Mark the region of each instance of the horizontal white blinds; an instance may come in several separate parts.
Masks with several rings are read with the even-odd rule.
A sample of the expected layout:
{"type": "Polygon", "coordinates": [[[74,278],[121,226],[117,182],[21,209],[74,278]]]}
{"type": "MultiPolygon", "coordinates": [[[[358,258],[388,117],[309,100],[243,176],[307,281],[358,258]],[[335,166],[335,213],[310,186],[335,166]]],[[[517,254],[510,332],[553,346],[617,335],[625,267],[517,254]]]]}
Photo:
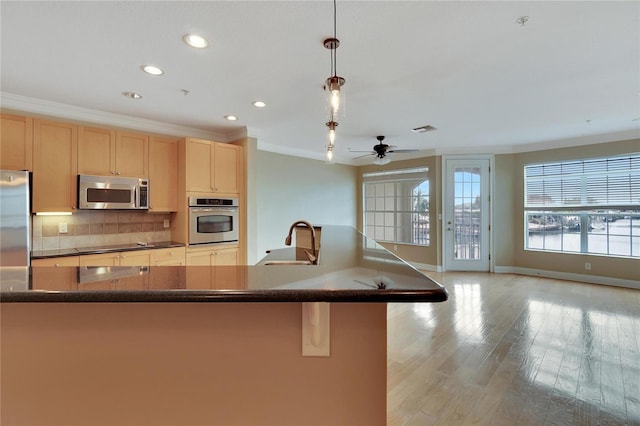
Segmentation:
{"type": "Polygon", "coordinates": [[[524,170],[525,178],[525,207],[529,208],[550,207],[592,208],[607,207],[640,207],[640,152],[623,156],[527,165],[524,170]]]}

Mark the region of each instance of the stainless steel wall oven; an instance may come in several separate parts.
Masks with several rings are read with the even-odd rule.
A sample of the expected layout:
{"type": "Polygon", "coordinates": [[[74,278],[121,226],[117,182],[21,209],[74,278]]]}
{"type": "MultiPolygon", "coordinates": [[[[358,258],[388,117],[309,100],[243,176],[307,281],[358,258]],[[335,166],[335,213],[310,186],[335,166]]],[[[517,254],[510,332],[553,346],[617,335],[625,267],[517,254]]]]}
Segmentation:
{"type": "Polygon", "coordinates": [[[217,198],[189,197],[189,245],[233,242],[237,242],[239,235],[239,225],[238,202],[238,198],[217,198]]]}

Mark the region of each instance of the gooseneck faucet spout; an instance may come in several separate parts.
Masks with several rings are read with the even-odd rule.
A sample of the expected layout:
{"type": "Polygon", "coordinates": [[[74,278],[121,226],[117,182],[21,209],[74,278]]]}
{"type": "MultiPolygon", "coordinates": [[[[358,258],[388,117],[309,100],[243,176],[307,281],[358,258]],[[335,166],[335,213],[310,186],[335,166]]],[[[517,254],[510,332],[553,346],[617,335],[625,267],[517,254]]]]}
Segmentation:
{"type": "Polygon", "coordinates": [[[304,251],[306,255],[309,260],[313,265],[317,265],[318,259],[316,248],[316,236],[314,227],[309,222],[302,220],[298,220],[291,225],[288,235],[285,240],[285,244],[289,246],[291,245],[293,231],[297,225],[305,225],[310,230],[311,234],[311,253],[307,250],[304,251]]]}

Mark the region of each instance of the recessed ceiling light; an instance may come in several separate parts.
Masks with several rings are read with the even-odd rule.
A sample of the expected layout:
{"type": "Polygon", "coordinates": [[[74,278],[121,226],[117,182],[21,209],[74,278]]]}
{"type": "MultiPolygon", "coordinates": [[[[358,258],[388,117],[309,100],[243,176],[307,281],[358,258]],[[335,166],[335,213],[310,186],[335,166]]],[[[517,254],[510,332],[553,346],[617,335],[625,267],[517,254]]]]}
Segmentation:
{"type": "Polygon", "coordinates": [[[208,45],[208,41],[202,37],[194,34],[185,34],[183,37],[183,41],[190,46],[196,48],[206,48],[208,45]]]}
{"type": "Polygon", "coordinates": [[[141,66],[141,68],[145,73],[156,76],[161,75],[165,72],[163,70],[153,65],[145,65],[141,66]]]}
{"type": "Polygon", "coordinates": [[[141,99],[142,97],[141,95],[135,92],[131,92],[127,91],[126,92],[122,92],[122,95],[126,97],[128,97],[132,99],[141,99]]]}
{"type": "Polygon", "coordinates": [[[239,118],[237,116],[233,115],[225,115],[224,118],[230,121],[235,121],[239,118]]]}
{"type": "Polygon", "coordinates": [[[261,108],[266,107],[266,103],[262,101],[255,101],[251,103],[256,107],[261,108]]]}

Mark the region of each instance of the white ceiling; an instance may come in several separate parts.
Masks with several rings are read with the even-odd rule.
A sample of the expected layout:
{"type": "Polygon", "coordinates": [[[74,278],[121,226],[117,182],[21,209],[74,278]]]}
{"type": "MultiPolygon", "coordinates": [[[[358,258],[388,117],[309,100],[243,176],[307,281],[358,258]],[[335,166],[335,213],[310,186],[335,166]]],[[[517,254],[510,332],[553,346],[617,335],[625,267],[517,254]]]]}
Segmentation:
{"type": "MultiPolygon", "coordinates": [[[[381,134],[400,149],[420,149],[424,154],[474,152],[512,152],[536,147],[567,146],[640,137],[640,97],[640,1],[470,1],[337,1],[338,74],[345,78],[346,114],[339,121],[336,160],[347,164],[356,155],[348,150],[368,150],[375,142],[375,136],[381,134]],[[410,129],[427,124],[438,130],[417,135],[410,129]],[[530,18],[524,27],[515,22],[521,15],[530,18]]],[[[2,0],[1,5],[1,78],[2,106],[10,109],[59,110],[61,114],[96,121],[129,120],[133,128],[163,123],[175,134],[210,135],[227,140],[245,130],[257,138],[261,149],[319,159],[324,158],[327,120],[323,82],[330,74],[330,57],[322,42],[333,33],[333,1],[129,1],[35,2],[2,0]],[[211,45],[202,51],[183,44],[182,36],[192,31],[207,37],[211,45]],[[154,64],[165,70],[164,76],[151,77],[139,70],[142,64],[154,64]],[[121,95],[126,90],[144,95],[136,102],[121,95]],[[260,99],[269,105],[257,110],[250,102],[260,99]],[[240,116],[234,124],[222,117],[228,113],[240,116]]]]}

